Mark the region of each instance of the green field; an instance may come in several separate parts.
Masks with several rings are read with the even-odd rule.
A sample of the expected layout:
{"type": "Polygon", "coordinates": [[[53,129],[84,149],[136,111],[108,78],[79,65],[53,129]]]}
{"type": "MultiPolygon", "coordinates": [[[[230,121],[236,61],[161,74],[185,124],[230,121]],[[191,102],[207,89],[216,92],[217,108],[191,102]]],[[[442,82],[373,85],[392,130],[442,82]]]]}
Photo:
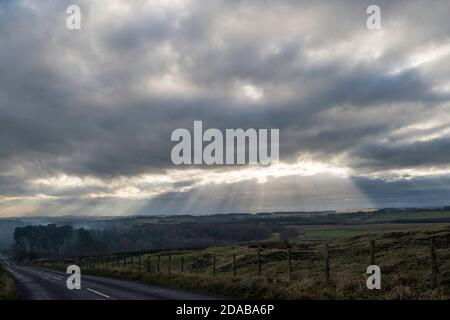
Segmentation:
{"type": "MultiPolygon", "coordinates": [[[[325,240],[311,241],[297,240],[290,243],[292,272],[290,282],[288,278],[287,243],[278,241],[267,241],[253,244],[217,247],[194,251],[171,251],[161,252],[150,255],[151,271],[147,271],[147,254],[140,257],[141,264],[139,270],[138,257],[128,257],[125,267],[122,258],[117,265],[117,258],[91,259],[77,262],[82,268],[82,272],[137,280],[201,292],[205,292],[231,298],[271,299],[450,299],[450,250],[448,245],[450,237],[450,226],[439,226],[413,231],[390,232],[379,230],[369,233],[367,229],[342,230],[336,229],[311,231],[317,236],[322,236],[325,240]],[[382,290],[371,291],[366,288],[366,269],[370,262],[369,244],[371,240],[375,240],[376,248],[376,264],[380,266],[382,273],[382,290]],[[432,238],[436,239],[439,271],[439,287],[433,288],[431,282],[431,264],[430,243],[432,238]],[[323,269],[324,261],[324,246],[327,241],[330,246],[330,281],[326,283],[323,269]],[[258,276],[258,250],[260,250],[261,272],[258,276]],[[236,258],[236,276],[233,275],[233,253],[236,258]],[[158,256],[160,256],[160,273],[156,272],[158,256]],[[181,272],[181,260],[185,269],[181,272]],[[169,268],[169,253],[171,263],[169,268]],[[214,258],[216,267],[214,272],[214,258]],[[358,235],[348,236],[354,233],[358,235]]],[[[61,268],[72,262],[67,261],[65,265],[55,262],[39,263],[46,266],[61,268]]]]}
{"type": "Polygon", "coordinates": [[[450,217],[450,211],[446,211],[442,210],[438,211],[431,211],[427,210],[421,211],[419,210],[417,211],[390,212],[384,213],[377,213],[370,215],[367,219],[363,220],[368,223],[371,222],[387,222],[391,221],[414,220],[420,220],[424,219],[428,220],[433,219],[444,219],[450,217]]]}
{"type": "MultiPolygon", "coordinates": [[[[380,223],[376,224],[367,224],[345,225],[329,225],[307,226],[301,226],[295,227],[300,234],[298,238],[300,240],[332,240],[341,238],[367,234],[369,233],[374,234],[378,234],[390,232],[411,231],[419,231],[430,227],[430,224],[422,223],[394,224],[396,223],[380,223]]],[[[432,226],[446,226],[449,224],[432,224],[432,226]]]]}

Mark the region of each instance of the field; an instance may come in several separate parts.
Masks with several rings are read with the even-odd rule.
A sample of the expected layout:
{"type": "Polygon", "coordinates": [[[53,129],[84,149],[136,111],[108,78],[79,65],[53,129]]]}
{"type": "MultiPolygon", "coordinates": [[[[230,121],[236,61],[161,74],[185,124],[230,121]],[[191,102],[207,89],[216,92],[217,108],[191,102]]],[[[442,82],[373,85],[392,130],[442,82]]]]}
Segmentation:
{"type": "Polygon", "coordinates": [[[212,247],[202,250],[165,251],[149,255],[133,256],[112,256],[94,257],[70,261],[40,261],[40,265],[61,269],[72,263],[77,263],[82,267],[82,272],[137,280],[174,287],[209,293],[230,298],[267,299],[450,299],[450,226],[412,225],[399,228],[395,225],[386,224],[377,226],[359,226],[345,227],[339,226],[301,227],[303,234],[297,239],[289,243],[277,240],[269,240],[239,245],[212,247]],[[375,263],[381,268],[382,290],[368,290],[366,286],[367,275],[365,270],[370,264],[371,251],[370,246],[371,241],[375,241],[375,263]],[[438,286],[433,286],[432,279],[431,239],[435,239],[438,270],[437,274],[438,286]],[[324,271],[324,253],[326,244],[329,244],[329,282],[324,271]],[[288,245],[290,249],[291,272],[289,278],[288,265],[288,245]]]}
{"type": "Polygon", "coordinates": [[[14,280],[0,267],[0,300],[15,300],[19,298],[18,292],[17,292],[14,280]]]}
{"type": "MultiPolygon", "coordinates": [[[[405,231],[419,231],[430,227],[430,223],[411,223],[405,224],[383,223],[378,223],[376,224],[367,224],[345,225],[317,225],[297,226],[296,229],[300,234],[299,239],[306,240],[333,240],[338,238],[356,236],[370,233],[373,234],[379,234],[388,232],[405,231]]],[[[433,226],[445,226],[448,224],[433,224],[433,226]]]]}

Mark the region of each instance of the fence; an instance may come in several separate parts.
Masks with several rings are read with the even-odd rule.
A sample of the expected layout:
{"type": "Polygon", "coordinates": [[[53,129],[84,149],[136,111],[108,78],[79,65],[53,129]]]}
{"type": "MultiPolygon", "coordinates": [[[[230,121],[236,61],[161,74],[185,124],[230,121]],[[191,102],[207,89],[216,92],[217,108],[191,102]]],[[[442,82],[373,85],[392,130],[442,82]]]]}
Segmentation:
{"type": "MultiPolygon", "coordinates": [[[[294,281],[293,273],[297,271],[294,267],[294,263],[304,262],[303,269],[307,268],[307,261],[310,260],[310,270],[314,270],[313,265],[322,261],[323,265],[322,277],[325,282],[331,282],[333,271],[332,261],[344,253],[348,255],[353,250],[349,247],[336,246],[326,243],[321,248],[298,250],[293,250],[292,248],[263,250],[263,248],[256,248],[254,252],[247,252],[240,254],[233,253],[220,255],[220,265],[218,265],[219,260],[216,254],[205,254],[199,255],[195,251],[185,254],[178,252],[171,252],[143,255],[128,255],[123,253],[119,255],[82,257],[77,259],[68,259],[62,262],[75,262],[87,270],[98,269],[112,269],[142,271],[150,273],[185,274],[183,273],[208,274],[214,277],[222,275],[229,275],[233,277],[247,276],[252,274],[251,270],[254,266],[254,276],[269,276],[264,273],[266,265],[277,263],[276,275],[281,276],[289,281],[294,281]]],[[[359,246],[355,252],[358,256],[367,256],[365,268],[369,265],[377,264],[377,254],[399,249],[394,246],[378,245],[373,239],[365,246],[359,246]]],[[[424,259],[431,262],[429,269],[431,276],[430,285],[434,288],[439,286],[440,273],[438,252],[439,248],[435,237],[430,239],[428,253],[424,259]]],[[[446,241],[444,247],[448,248],[448,241],[446,241]]],[[[426,248],[422,245],[421,252],[426,248]]]]}

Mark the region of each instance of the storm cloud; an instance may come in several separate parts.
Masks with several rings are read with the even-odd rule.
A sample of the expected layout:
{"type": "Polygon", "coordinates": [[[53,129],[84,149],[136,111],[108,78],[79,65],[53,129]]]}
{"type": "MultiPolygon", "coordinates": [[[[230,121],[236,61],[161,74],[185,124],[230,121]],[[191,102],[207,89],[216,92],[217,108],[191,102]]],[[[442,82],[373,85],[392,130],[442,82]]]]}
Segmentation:
{"type": "Polygon", "coordinates": [[[55,1],[7,0],[0,3],[0,215],[61,214],[101,214],[206,213],[240,211],[337,209],[410,205],[441,205],[449,195],[447,186],[450,175],[450,29],[448,1],[378,1],[382,16],[382,30],[369,30],[366,26],[368,1],[153,1],[135,0],[55,1]],[[170,133],[179,127],[192,130],[193,120],[202,120],[205,128],[280,128],[280,168],[226,167],[177,167],[172,164],[170,133]],[[72,4],[79,5],[82,11],[82,30],[68,30],[66,8],[72,4]],[[410,188],[411,182],[424,188],[410,188]]]}

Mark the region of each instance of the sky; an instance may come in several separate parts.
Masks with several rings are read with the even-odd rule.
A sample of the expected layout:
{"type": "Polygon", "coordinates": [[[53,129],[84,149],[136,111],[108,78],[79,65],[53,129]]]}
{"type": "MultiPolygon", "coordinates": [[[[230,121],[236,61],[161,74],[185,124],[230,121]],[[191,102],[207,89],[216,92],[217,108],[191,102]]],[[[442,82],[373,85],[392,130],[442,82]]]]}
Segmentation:
{"type": "Polygon", "coordinates": [[[368,30],[366,8],[374,1],[296,1],[92,0],[69,1],[0,0],[0,217],[77,215],[200,214],[235,212],[345,210],[388,207],[441,206],[450,204],[450,2],[435,0],[376,1],[381,10],[381,30],[368,30]],[[192,129],[194,120],[202,120],[204,128],[274,128],[279,129],[280,163],[269,166],[248,165],[232,166],[175,166],[169,157],[174,144],[169,137],[176,128],[192,129]],[[82,8],[81,30],[66,29],[67,7],[74,4],[82,8]]]}

